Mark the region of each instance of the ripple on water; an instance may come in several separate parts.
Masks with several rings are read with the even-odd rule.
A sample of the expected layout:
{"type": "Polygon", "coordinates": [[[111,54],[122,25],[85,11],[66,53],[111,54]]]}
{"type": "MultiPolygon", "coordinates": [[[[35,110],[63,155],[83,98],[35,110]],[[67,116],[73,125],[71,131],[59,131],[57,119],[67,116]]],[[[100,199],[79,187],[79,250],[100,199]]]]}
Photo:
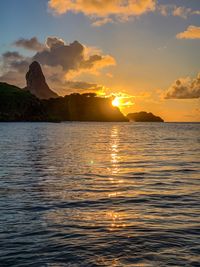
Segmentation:
{"type": "Polygon", "coordinates": [[[199,144],[198,140],[200,124],[118,123],[63,123],[59,124],[43,123],[0,123],[0,132],[0,266],[14,266],[18,267],[33,266],[59,267],[64,266],[164,266],[200,266],[200,226],[199,219],[200,215],[199,144]]]}

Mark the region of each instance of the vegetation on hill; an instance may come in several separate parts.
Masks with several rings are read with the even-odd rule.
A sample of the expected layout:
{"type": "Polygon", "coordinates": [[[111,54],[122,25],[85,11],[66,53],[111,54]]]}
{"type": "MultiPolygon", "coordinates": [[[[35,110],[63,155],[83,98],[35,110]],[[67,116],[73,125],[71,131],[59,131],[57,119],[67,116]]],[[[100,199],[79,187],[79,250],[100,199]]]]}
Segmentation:
{"type": "Polygon", "coordinates": [[[120,111],[117,107],[112,107],[112,99],[106,98],[97,97],[93,94],[73,94],[63,97],[46,100],[41,100],[49,117],[56,120],[73,121],[129,121],[120,111]]]}
{"type": "Polygon", "coordinates": [[[25,91],[15,86],[5,83],[0,83],[0,121],[42,121],[46,119],[46,118],[45,112],[43,106],[40,100],[38,99],[28,91],[25,91]]]}
{"type": "Polygon", "coordinates": [[[0,83],[0,121],[128,121],[128,119],[122,114],[118,108],[112,106],[112,99],[108,98],[101,98],[94,95],[96,94],[74,94],[68,95],[64,97],[53,98],[46,100],[42,100],[31,94],[29,91],[23,90],[15,86],[4,83],[0,83]]]}

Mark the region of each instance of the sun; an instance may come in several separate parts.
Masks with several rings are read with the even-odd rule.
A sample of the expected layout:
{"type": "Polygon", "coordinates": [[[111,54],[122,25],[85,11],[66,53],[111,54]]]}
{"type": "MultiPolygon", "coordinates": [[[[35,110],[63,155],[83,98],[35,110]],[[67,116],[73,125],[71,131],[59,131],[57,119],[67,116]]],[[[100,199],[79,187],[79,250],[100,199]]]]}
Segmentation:
{"type": "Polygon", "coordinates": [[[114,99],[112,101],[112,105],[115,107],[119,107],[117,108],[123,109],[131,106],[134,105],[134,102],[130,101],[132,100],[130,99],[134,97],[126,94],[121,93],[117,95],[112,95],[114,99]]]}
{"type": "Polygon", "coordinates": [[[120,102],[120,98],[118,97],[114,97],[116,98],[112,101],[112,105],[115,107],[119,107],[121,103],[120,102]]]}

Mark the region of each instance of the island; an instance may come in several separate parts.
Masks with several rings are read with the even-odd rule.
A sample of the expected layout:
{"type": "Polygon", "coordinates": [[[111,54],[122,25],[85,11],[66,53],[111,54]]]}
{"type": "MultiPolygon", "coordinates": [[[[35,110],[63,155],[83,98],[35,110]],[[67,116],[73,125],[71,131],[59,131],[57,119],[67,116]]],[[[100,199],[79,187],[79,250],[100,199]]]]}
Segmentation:
{"type": "Polygon", "coordinates": [[[127,117],[130,121],[139,122],[164,122],[164,121],[161,117],[157,116],[156,116],[152,113],[150,112],[148,113],[144,111],[140,112],[130,113],[127,115],[127,117]]]}

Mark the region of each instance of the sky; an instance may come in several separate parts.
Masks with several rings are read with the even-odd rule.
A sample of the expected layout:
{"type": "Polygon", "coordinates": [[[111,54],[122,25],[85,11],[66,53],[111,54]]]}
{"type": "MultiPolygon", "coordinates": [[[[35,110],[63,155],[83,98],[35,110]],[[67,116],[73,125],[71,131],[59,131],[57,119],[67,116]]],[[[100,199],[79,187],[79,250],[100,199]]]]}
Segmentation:
{"type": "Polygon", "coordinates": [[[51,89],[62,95],[73,93],[95,92],[103,97],[113,94],[120,99],[120,109],[125,113],[144,111],[151,112],[162,117],[166,121],[200,121],[200,0],[195,0],[72,0],[0,0],[0,80],[25,88],[25,75],[31,62],[36,59],[41,65],[47,81],[51,89]]]}

